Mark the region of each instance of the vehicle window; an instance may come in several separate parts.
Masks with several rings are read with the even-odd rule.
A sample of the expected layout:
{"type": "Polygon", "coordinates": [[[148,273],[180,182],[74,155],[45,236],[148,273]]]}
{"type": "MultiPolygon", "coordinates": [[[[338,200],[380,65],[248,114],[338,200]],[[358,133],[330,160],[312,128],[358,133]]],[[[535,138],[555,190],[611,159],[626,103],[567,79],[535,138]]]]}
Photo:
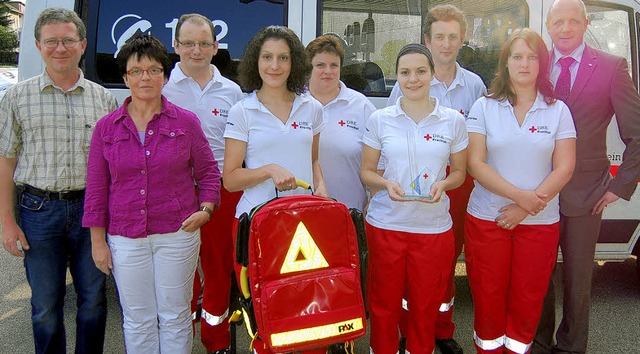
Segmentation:
{"type": "Polygon", "coordinates": [[[196,0],[164,1],[160,6],[157,0],[104,0],[90,2],[85,23],[97,23],[97,28],[88,28],[88,44],[86,60],[87,77],[108,87],[123,87],[123,81],[118,73],[115,57],[119,48],[136,32],[144,32],[158,37],[172,54],[174,61],[178,60],[172,47],[175,27],[181,14],[195,12],[207,16],[213,22],[220,49],[213,61],[225,75],[234,76],[233,71],[227,72],[227,66],[233,68],[235,63],[243,54],[244,48],[252,36],[260,29],[269,25],[285,25],[284,0],[263,0],[257,1],[243,0],[207,1],[196,0]]]}
{"type": "Polygon", "coordinates": [[[619,5],[597,2],[587,2],[586,6],[589,25],[585,37],[585,42],[592,47],[628,59],[630,73],[637,83],[637,78],[635,74],[637,51],[632,49],[632,43],[635,44],[635,37],[633,11],[631,8],[619,5]]]}
{"type": "Polygon", "coordinates": [[[514,28],[528,27],[529,9],[525,0],[489,0],[467,1],[438,0],[434,1],[406,0],[390,0],[384,1],[358,0],[350,1],[326,0],[322,2],[321,25],[321,34],[332,33],[342,38],[345,46],[345,59],[341,74],[342,80],[350,87],[363,92],[370,96],[387,96],[396,80],[395,67],[395,59],[400,47],[410,43],[422,43],[422,25],[424,17],[431,7],[442,4],[454,4],[465,12],[468,26],[464,46],[459,54],[458,61],[464,67],[478,73],[488,85],[494,74],[501,45],[514,28]]]}

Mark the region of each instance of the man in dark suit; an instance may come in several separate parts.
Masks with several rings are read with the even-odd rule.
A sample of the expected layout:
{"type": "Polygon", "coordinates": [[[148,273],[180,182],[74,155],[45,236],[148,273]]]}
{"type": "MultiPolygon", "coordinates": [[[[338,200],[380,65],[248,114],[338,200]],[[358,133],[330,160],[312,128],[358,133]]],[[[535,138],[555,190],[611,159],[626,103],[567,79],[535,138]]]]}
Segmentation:
{"type": "Polygon", "coordinates": [[[554,307],[554,287],[551,281],[532,353],[586,353],[587,344],[592,273],[594,262],[595,247],[599,234],[602,212],[607,205],[621,198],[629,200],[637,185],[640,174],[640,97],[630,77],[626,60],[592,48],[583,43],[588,24],[585,6],[581,0],[557,0],[550,7],[546,23],[548,32],[553,42],[550,76],[558,98],[566,102],[572,113],[577,133],[577,154],[575,170],[571,180],[560,193],[561,222],[560,245],[563,257],[562,274],[564,289],[563,317],[556,334],[557,345],[552,346],[555,322],[554,307]],[[607,156],[606,137],[607,128],[614,113],[619,127],[620,135],[626,146],[622,162],[615,177],[609,174],[610,164],[607,156]]]}

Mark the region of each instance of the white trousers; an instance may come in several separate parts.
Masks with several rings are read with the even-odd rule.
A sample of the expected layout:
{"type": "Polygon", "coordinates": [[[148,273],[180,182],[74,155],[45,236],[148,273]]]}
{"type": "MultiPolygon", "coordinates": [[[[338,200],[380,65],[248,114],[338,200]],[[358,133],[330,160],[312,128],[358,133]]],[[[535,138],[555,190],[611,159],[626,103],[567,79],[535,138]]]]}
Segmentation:
{"type": "Polygon", "coordinates": [[[191,353],[193,338],[190,305],[193,289],[194,274],[197,263],[200,243],[200,230],[190,233],[180,230],[174,233],[149,235],[145,238],[133,239],[120,236],[108,235],[108,243],[112,254],[113,272],[123,312],[123,326],[126,350],[133,354],[187,354],[191,353]]]}

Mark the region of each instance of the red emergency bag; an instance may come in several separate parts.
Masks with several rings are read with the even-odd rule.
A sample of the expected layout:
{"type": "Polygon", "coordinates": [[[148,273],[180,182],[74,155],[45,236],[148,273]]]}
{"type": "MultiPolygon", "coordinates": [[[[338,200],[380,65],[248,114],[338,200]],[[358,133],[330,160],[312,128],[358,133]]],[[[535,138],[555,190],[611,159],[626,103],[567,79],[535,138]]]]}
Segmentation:
{"type": "MultiPolygon", "coordinates": [[[[362,287],[357,233],[350,212],[344,204],[325,198],[305,194],[275,199],[253,209],[251,215],[243,214],[239,219],[236,255],[237,262],[244,266],[240,278],[244,298],[242,302],[244,319],[251,337],[258,336],[274,352],[288,352],[322,347],[334,343],[351,341],[365,334],[366,318],[362,287]]],[[[359,224],[358,230],[362,233],[362,214],[354,210],[354,215],[359,224]]],[[[360,247],[362,257],[366,255],[366,244],[360,247]]],[[[366,240],[362,234],[359,240],[366,240]]]]}

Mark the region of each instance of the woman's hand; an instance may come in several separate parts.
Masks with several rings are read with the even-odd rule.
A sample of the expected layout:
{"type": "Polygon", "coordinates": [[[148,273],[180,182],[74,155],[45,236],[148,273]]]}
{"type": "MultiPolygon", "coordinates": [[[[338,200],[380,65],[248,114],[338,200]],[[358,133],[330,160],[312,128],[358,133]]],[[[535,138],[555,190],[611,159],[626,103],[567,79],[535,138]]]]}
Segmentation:
{"type": "Polygon", "coordinates": [[[92,257],[97,268],[106,275],[110,275],[110,271],[113,267],[110,249],[105,240],[100,241],[102,242],[92,242],[92,257]]]}
{"type": "Polygon", "coordinates": [[[440,200],[442,195],[445,191],[446,184],[444,180],[436,182],[431,186],[430,195],[431,198],[420,199],[420,201],[422,201],[426,203],[433,204],[438,203],[440,200]]]}
{"type": "Polygon", "coordinates": [[[405,193],[397,181],[387,180],[386,181],[385,185],[389,196],[391,200],[401,202],[413,201],[413,199],[410,199],[404,198],[405,193]]]}
{"type": "Polygon", "coordinates": [[[181,229],[187,232],[193,232],[197,230],[207,222],[210,220],[210,216],[208,212],[199,210],[190,215],[186,220],[182,222],[181,229]]]}
{"type": "Polygon", "coordinates": [[[541,211],[548,205],[543,198],[547,198],[547,195],[534,191],[528,191],[522,190],[515,196],[514,200],[519,207],[523,209],[528,213],[533,216],[537,215],[541,211]]]}
{"type": "Polygon", "coordinates": [[[495,220],[498,227],[505,229],[510,230],[514,229],[517,225],[525,219],[529,213],[525,210],[520,207],[516,204],[510,204],[503,207],[498,211],[501,213],[495,220]]]}
{"type": "Polygon", "coordinates": [[[297,188],[296,177],[286,169],[276,164],[271,164],[266,166],[265,167],[277,190],[280,191],[284,191],[293,190],[297,188]]]}

